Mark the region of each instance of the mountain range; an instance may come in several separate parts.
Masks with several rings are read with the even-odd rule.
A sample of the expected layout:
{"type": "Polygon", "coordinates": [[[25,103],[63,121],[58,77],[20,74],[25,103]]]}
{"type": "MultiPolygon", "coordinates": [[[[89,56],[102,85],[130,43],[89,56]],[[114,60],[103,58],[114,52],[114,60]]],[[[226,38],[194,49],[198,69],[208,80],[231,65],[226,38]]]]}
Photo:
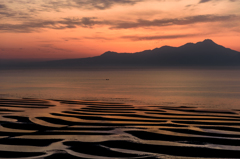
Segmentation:
{"type": "Polygon", "coordinates": [[[99,56],[92,57],[86,58],[73,59],[59,60],[27,64],[23,65],[26,67],[41,68],[98,68],[131,67],[137,67],[141,68],[148,67],[209,67],[214,66],[218,67],[227,66],[240,66],[240,52],[229,49],[217,44],[209,39],[203,40],[205,41],[194,43],[188,43],[179,47],[164,46],[150,50],[146,50],[141,52],[131,53],[119,53],[110,51],[106,52],[99,56]]]}

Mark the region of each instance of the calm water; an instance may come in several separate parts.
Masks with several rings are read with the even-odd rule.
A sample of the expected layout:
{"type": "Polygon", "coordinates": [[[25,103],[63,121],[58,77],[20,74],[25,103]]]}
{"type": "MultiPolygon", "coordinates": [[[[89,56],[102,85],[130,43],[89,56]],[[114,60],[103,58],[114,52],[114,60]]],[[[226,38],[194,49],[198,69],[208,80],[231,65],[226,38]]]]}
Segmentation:
{"type": "Polygon", "coordinates": [[[217,108],[233,108],[240,109],[240,70],[209,70],[159,69],[152,70],[147,70],[0,70],[0,97],[5,98],[20,98],[25,97],[47,99],[63,99],[72,100],[76,99],[85,100],[115,101],[116,102],[129,103],[137,105],[188,105],[186,106],[192,105],[200,107],[217,108]]]}

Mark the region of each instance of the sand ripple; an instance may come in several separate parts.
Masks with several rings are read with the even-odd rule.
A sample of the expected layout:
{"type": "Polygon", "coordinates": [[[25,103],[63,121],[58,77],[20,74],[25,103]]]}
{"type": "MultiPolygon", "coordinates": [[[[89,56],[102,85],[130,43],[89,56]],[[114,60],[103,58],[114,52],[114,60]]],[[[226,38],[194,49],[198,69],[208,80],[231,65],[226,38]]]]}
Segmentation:
{"type": "Polygon", "coordinates": [[[32,158],[37,159],[44,158],[48,159],[57,158],[83,158],[106,159],[119,158],[124,159],[135,158],[148,159],[159,158],[240,158],[240,119],[239,110],[218,110],[184,106],[175,107],[163,106],[135,106],[124,104],[93,101],[84,101],[76,100],[72,101],[62,100],[17,99],[0,99],[0,158],[32,158]]]}

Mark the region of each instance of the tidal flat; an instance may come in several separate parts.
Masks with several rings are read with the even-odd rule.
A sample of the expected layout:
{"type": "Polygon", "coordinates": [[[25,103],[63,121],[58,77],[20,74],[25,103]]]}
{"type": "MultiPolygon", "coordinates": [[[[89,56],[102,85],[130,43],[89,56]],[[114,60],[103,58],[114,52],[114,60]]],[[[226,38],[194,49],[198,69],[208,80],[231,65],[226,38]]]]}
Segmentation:
{"type": "Polygon", "coordinates": [[[68,158],[92,158],[96,159],[111,158],[142,158],[146,159],[155,158],[239,158],[240,154],[240,110],[236,109],[210,109],[191,106],[168,106],[134,105],[119,103],[95,101],[75,100],[40,99],[24,98],[20,99],[0,98],[0,158],[22,158],[37,159],[44,158],[48,159],[61,157],[68,158]]]}

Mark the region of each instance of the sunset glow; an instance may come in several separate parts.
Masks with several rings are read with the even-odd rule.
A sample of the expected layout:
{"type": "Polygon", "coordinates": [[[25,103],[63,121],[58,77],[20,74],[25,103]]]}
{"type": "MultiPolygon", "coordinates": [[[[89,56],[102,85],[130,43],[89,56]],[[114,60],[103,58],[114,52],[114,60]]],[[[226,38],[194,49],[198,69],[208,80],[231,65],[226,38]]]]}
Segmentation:
{"type": "Polygon", "coordinates": [[[126,52],[130,53],[157,48],[165,45],[174,46],[179,46],[189,42],[197,42],[206,39],[211,39],[216,43],[240,52],[240,1],[236,0],[135,0],[36,0],[20,0],[18,1],[0,0],[0,59],[54,59],[77,58],[97,56],[107,51],[126,52]]]}

